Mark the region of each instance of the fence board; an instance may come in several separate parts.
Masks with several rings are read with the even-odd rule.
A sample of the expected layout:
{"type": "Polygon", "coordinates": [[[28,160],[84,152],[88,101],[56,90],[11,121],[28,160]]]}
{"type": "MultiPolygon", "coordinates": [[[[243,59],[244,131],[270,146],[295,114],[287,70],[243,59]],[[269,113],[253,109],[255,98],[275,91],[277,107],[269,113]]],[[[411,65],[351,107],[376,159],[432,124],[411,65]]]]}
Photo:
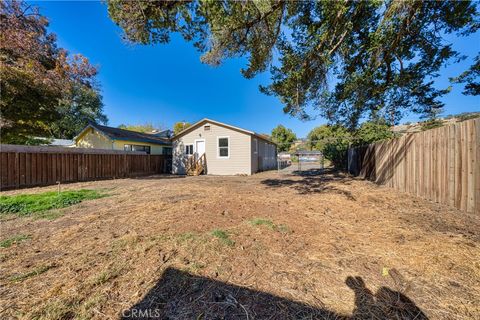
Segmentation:
{"type": "Polygon", "coordinates": [[[349,166],[351,173],[389,187],[441,203],[447,204],[468,212],[480,213],[480,118],[477,118],[447,126],[401,137],[388,141],[383,141],[349,150],[349,166]]]}
{"type": "Polygon", "coordinates": [[[27,146],[0,145],[0,190],[20,188],[54,184],[58,182],[71,182],[101,179],[112,179],[166,173],[167,163],[171,161],[171,156],[159,155],[150,155],[139,153],[131,153],[115,151],[109,153],[104,150],[95,153],[88,149],[83,154],[80,149],[73,150],[68,149],[27,146]]]}

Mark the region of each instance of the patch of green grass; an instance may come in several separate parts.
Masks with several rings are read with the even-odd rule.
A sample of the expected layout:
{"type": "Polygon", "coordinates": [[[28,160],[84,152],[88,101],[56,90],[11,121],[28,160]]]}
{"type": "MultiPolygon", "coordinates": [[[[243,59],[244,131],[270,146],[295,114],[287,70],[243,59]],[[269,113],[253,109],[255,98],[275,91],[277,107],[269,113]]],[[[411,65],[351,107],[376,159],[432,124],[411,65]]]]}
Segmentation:
{"type": "Polygon", "coordinates": [[[0,241],[0,247],[5,248],[7,248],[13,245],[14,244],[20,243],[20,242],[28,240],[32,237],[31,236],[22,234],[18,234],[18,235],[13,236],[2,241],[0,241]]]}
{"type": "Polygon", "coordinates": [[[95,311],[94,309],[98,308],[99,310],[103,304],[104,306],[108,299],[105,293],[98,293],[100,294],[95,294],[89,297],[83,302],[79,308],[79,309],[75,315],[75,318],[79,320],[86,320],[91,319],[95,317],[95,311]]]}
{"type": "Polygon", "coordinates": [[[55,267],[54,265],[43,265],[45,266],[40,266],[31,271],[30,271],[26,273],[20,274],[10,277],[10,280],[14,282],[18,282],[34,276],[37,276],[55,267]]]}
{"type": "Polygon", "coordinates": [[[33,215],[34,218],[37,219],[54,220],[58,218],[63,216],[64,214],[62,211],[58,210],[47,210],[49,211],[45,211],[35,212],[33,215]]]}
{"type": "Polygon", "coordinates": [[[111,269],[104,271],[97,276],[93,279],[92,284],[95,286],[101,285],[119,276],[120,275],[122,270],[119,268],[115,268],[111,269]]]}
{"type": "Polygon", "coordinates": [[[274,224],[271,220],[260,218],[256,218],[254,219],[249,221],[250,224],[254,226],[262,226],[262,225],[266,226],[272,230],[277,231],[283,233],[288,233],[289,231],[288,227],[286,225],[282,224],[278,225],[274,224]]]}
{"type": "Polygon", "coordinates": [[[193,272],[193,273],[197,272],[206,267],[204,264],[196,262],[190,262],[185,269],[185,271],[189,272],[193,272]]]}
{"type": "Polygon", "coordinates": [[[250,220],[250,224],[254,226],[259,226],[264,225],[268,227],[273,230],[275,229],[275,225],[271,220],[259,218],[255,218],[257,219],[250,220]]]}
{"type": "Polygon", "coordinates": [[[232,246],[236,243],[231,239],[230,240],[229,234],[225,231],[220,229],[216,229],[211,232],[211,235],[217,238],[224,244],[228,246],[232,246]]]}
{"type": "Polygon", "coordinates": [[[178,240],[181,242],[185,242],[193,240],[197,238],[197,235],[194,234],[190,232],[185,232],[187,233],[183,233],[179,235],[178,236],[178,240]]]}
{"type": "Polygon", "coordinates": [[[42,306],[39,310],[35,310],[31,313],[26,316],[30,319],[38,320],[61,319],[79,319],[76,309],[79,304],[76,298],[62,298],[60,299],[52,299],[46,304],[42,306]]]}
{"type": "Polygon", "coordinates": [[[47,210],[63,208],[77,204],[85,200],[96,199],[107,196],[95,190],[82,189],[82,190],[55,192],[48,192],[37,194],[27,194],[8,196],[0,196],[0,214],[15,214],[18,216],[29,216],[35,213],[37,217],[51,219],[59,216],[56,214],[46,214],[47,210]]]}

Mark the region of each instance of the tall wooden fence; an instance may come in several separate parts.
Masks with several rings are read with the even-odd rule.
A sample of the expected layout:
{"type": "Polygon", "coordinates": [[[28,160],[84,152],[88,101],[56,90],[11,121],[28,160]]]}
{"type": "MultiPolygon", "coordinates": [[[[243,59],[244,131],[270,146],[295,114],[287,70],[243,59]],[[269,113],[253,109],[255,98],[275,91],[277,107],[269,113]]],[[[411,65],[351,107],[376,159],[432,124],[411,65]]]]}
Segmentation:
{"type": "Polygon", "coordinates": [[[422,132],[406,135],[400,138],[351,149],[348,153],[349,159],[349,171],[353,174],[372,181],[437,202],[447,204],[464,211],[480,213],[480,118],[470,120],[422,132]]]}
{"type": "Polygon", "coordinates": [[[0,190],[37,186],[50,185],[57,183],[119,178],[133,177],[137,176],[164,173],[168,172],[171,156],[159,155],[148,155],[143,153],[108,150],[47,147],[0,145],[0,190]]]}

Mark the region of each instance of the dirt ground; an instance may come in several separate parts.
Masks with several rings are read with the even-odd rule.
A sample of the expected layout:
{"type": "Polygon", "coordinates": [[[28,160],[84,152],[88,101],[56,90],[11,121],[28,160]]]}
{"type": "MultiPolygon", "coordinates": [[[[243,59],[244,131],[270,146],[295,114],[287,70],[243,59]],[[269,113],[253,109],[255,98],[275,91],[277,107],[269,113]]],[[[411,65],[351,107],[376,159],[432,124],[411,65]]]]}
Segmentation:
{"type": "MultiPolygon", "coordinates": [[[[161,176],[71,184],[62,186],[66,190],[85,188],[103,190],[109,197],[84,202],[61,210],[62,216],[52,220],[36,220],[32,218],[4,217],[0,222],[0,240],[20,234],[31,236],[28,240],[0,250],[0,318],[89,319],[147,318],[178,319],[480,319],[480,216],[464,214],[457,210],[332,172],[320,173],[311,171],[300,174],[282,174],[266,172],[247,177],[181,177],[161,176]]],[[[7,192],[1,194],[34,193],[55,190],[55,186],[7,192]]]]}

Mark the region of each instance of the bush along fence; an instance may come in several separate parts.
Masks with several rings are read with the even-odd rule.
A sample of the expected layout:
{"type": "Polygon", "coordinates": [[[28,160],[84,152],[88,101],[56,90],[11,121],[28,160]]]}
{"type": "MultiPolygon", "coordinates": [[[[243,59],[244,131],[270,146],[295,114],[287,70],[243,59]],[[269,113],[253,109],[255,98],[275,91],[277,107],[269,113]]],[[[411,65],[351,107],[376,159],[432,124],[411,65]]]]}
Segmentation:
{"type": "Polygon", "coordinates": [[[154,174],[167,173],[171,164],[171,156],[161,155],[149,155],[139,152],[129,152],[110,150],[27,146],[0,145],[0,190],[49,185],[60,183],[107,179],[123,178],[154,174]]]}
{"type": "Polygon", "coordinates": [[[470,120],[422,132],[406,135],[400,138],[359,147],[348,149],[348,168],[350,173],[386,186],[422,197],[429,200],[453,206],[463,211],[480,213],[480,118],[470,120]]]}

